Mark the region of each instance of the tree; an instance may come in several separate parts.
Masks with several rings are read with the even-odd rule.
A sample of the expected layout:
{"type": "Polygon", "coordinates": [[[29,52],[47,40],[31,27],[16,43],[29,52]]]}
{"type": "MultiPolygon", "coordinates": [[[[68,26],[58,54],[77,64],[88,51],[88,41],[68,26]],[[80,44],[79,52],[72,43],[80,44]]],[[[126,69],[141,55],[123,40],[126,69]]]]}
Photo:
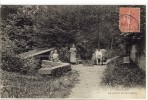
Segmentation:
{"type": "MultiPolygon", "coordinates": [[[[120,48],[121,40],[120,32],[118,24],[119,16],[119,7],[121,6],[88,6],[79,5],[75,6],[2,6],[2,33],[6,35],[7,35],[8,39],[12,41],[13,42],[15,46],[12,47],[14,51],[16,54],[21,53],[35,48],[44,47],[42,48],[48,47],[48,48],[52,47],[56,47],[60,48],[65,47],[70,48],[70,47],[73,43],[77,45],[78,51],[84,59],[91,58],[91,55],[93,51],[94,53],[94,49],[98,47],[98,40],[100,43],[100,48],[103,48],[109,50],[109,52],[112,47],[112,51],[118,50],[121,51],[120,48]],[[99,37],[98,39],[98,35],[99,33],[99,37]]],[[[144,23],[142,24],[141,25],[141,32],[145,34],[145,23],[144,23]]],[[[144,18],[144,10],[141,11],[143,22],[144,18]]],[[[145,8],[142,5],[141,9],[145,8]]],[[[140,42],[141,44],[144,42],[140,42]]],[[[118,54],[117,52],[114,54],[118,54]]],[[[142,38],[141,41],[143,41],[142,38]]]]}

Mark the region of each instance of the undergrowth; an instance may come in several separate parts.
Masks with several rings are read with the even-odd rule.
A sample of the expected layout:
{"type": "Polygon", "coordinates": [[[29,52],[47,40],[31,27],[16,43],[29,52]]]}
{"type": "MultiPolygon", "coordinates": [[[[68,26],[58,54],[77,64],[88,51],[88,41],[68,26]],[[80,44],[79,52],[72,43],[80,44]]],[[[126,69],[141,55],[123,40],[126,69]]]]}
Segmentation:
{"type": "Polygon", "coordinates": [[[78,77],[79,75],[77,71],[70,71],[62,75],[57,77],[49,76],[42,76],[38,75],[38,74],[34,76],[35,75],[21,75],[18,73],[2,71],[2,77],[1,81],[3,86],[1,90],[1,97],[4,98],[35,98],[39,97],[39,98],[43,97],[50,98],[64,98],[68,96],[71,90],[78,81],[78,77]]]}
{"type": "Polygon", "coordinates": [[[102,79],[102,84],[104,84],[110,86],[117,86],[121,85],[119,86],[130,87],[142,87],[146,85],[146,76],[145,71],[144,71],[137,66],[137,65],[133,63],[127,64],[123,64],[123,62],[122,64],[123,60],[121,57],[117,57],[119,58],[114,59],[107,64],[107,67],[103,74],[104,74],[104,77],[102,79]]]}

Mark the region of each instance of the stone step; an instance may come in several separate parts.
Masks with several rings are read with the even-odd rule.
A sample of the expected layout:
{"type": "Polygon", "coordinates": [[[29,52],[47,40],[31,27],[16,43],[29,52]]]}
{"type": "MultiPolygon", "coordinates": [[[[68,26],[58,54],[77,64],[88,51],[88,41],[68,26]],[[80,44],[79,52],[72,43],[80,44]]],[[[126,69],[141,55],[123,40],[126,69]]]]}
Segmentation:
{"type": "Polygon", "coordinates": [[[40,65],[43,67],[41,68],[49,68],[54,67],[52,65],[48,64],[49,65],[45,64],[40,65]]]}
{"type": "Polygon", "coordinates": [[[38,73],[42,75],[47,74],[53,74],[50,72],[52,72],[51,68],[42,68],[38,70],[38,73]]]}
{"type": "Polygon", "coordinates": [[[52,72],[56,73],[54,72],[59,71],[65,72],[69,70],[71,70],[71,64],[67,63],[58,62],[54,62],[46,60],[43,60],[42,63],[42,68],[38,70],[38,73],[43,75],[46,74],[52,74],[52,72]]]}
{"type": "Polygon", "coordinates": [[[61,65],[63,63],[61,62],[55,62],[47,60],[42,60],[42,65],[44,66],[45,65],[49,65],[54,66],[61,65]]]}

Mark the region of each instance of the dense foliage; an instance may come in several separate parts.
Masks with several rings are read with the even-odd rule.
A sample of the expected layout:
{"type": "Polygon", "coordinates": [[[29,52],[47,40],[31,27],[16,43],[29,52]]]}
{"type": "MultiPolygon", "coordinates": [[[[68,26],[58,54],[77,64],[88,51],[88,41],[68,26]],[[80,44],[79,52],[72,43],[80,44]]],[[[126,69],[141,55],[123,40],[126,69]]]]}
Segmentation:
{"type": "Polygon", "coordinates": [[[22,68],[23,70],[23,65],[24,63],[20,58],[16,57],[12,57],[11,55],[8,55],[4,57],[3,55],[2,62],[2,69],[8,71],[19,72],[22,68]]]}
{"type": "Polygon", "coordinates": [[[146,81],[146,76],[145,71],[144,71],[137,66],[136,64],[132,63],[128,64],[124,64],[122,63],[123,61],[122,57],[118,57],[118,58],[111,60],[107,65],[107,69],[105,69],[104,73],[104,77],[102,79],[102,83],[110,86],[117,86],[132,87],[139,86],[137,87],[142,87],[144,86],[145,88],[146,83],[145,85],[146,81]]]}
{"type": "MultiPolygon", "coordinates": [[[[116,6],[108,6],[110,7],[102,6],[2,6],[2,36],[6,35],[9,40],[13,41],[15,43],[14,44],[13,48],[15,53],[20,53],[34,48],[41,47],[64,47],[68,47],[68,49],[71,45],[71,44],[75,43],[79,50],[79,52],[83,52],[85,54],[81,54],[82,58],[89,57],[92,50],[98,46],[98,38],[100,42],[100,48],[103,48],[110,49],[111,44],[110,44],[112,39],[110,38],[112,37],[114,38],[113,47],[116,46],[119,39],[112,36],[119,36],[120,34],[118,27],[118,7],[116,6]]],[[[6,37],[3,37],[3,39],[6,38],[6,37]]]]}
{"type": "Polygon", "coordinates": [[[17,73],[2,71],[1,70],[2,79],[1,77],[1,82],[3,86],[1,89],[1,97],[4,98],[40,98],[66,98],[69,94],[71,90],[75,85],[78,81],[79,82],[78,78],[79,76],[78,72],[73,70],[67,73],[66,73],[60,77],[42,77],[38,75],[34,76],[35,75],[21,75],[17,73]]]}
{"type": "MultiPolygon", "coordinates": [[[[119,19],[119,10],[120,6],[83,6],[79,5],[71,6],[11,6],[13,5],[5,6],[7,5],[1,7],[1,19],[2,25],[1,23],[2,46],[2,58],[8,55],[13,57],[18,54],[37,48],[41,48],[39,47],[45,48],[56,47],[61,55],[60,58],[65,61],[69,61],[69,49],[74,42],[75,46],[76,44],[78,57],[85,59],[90,59],[96,47],[103,48],[108,50],[108,58],[113,57],[111,56],[121,55],[125,53],[124,48],[124,43],[128,41],[122,41],[121,37],[121,33],[119,29],[118,23],[119,19]]],[[[140,37],[138,44],[140,52],[144,52],[145,42],[145,28],[145,6],[140,6],[141,10],[141,25],[140,23],[141,29],[140,34],[137,34],[138,38],[140,37]]],[[[2,62],[7,63],[5,60],[2,62]]]]}

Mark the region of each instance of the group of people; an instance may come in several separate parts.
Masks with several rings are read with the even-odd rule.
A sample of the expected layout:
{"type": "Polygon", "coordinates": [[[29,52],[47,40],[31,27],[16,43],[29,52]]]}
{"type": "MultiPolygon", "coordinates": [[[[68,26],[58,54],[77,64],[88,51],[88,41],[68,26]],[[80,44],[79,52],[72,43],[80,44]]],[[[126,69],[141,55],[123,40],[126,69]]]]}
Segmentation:
{"type": "MultiPolygon", "coordinates": [[[[105,60],[106,62],[106,56],[103,55],[106,55],[102,52],[104,51],[106,53],[105,49],[96,49],[92,56],[92,60],[94,63],[95,64],[100,65],[98,64],[102,65],[105,60]]],[[[75,64],[77,63],[77,57],[76,59],[77,50],[74,44],[73,44],[71,48],[70,49],[70,63],[75,64]]],[[[56,62],[61,61],[59,59],[59,55],[56,49],[55,49],[51,51],[50,54],[49,58],[51,62],[52,61],[56,62]]]]}
{"type": "Polygon", "coordinates": [[[59,58],[59,54],[58,54],[56,49],[51,51],[49,56],[49,60],[55,62],[59,62],[60,61],[59,58]]]}
{"type": "MultiPolygon", "coordinates": [[[[71,63],[75,64],[76,62],[76,53],[77,51],[75,46],[74,43],[70,49],[70,63],[71,63]]],[[[51,51],[49,56],[49,60],[55,62],[59,62],[60,60],[59,59],[59,55],[56,49],[55,49],[51,51]]]]}

